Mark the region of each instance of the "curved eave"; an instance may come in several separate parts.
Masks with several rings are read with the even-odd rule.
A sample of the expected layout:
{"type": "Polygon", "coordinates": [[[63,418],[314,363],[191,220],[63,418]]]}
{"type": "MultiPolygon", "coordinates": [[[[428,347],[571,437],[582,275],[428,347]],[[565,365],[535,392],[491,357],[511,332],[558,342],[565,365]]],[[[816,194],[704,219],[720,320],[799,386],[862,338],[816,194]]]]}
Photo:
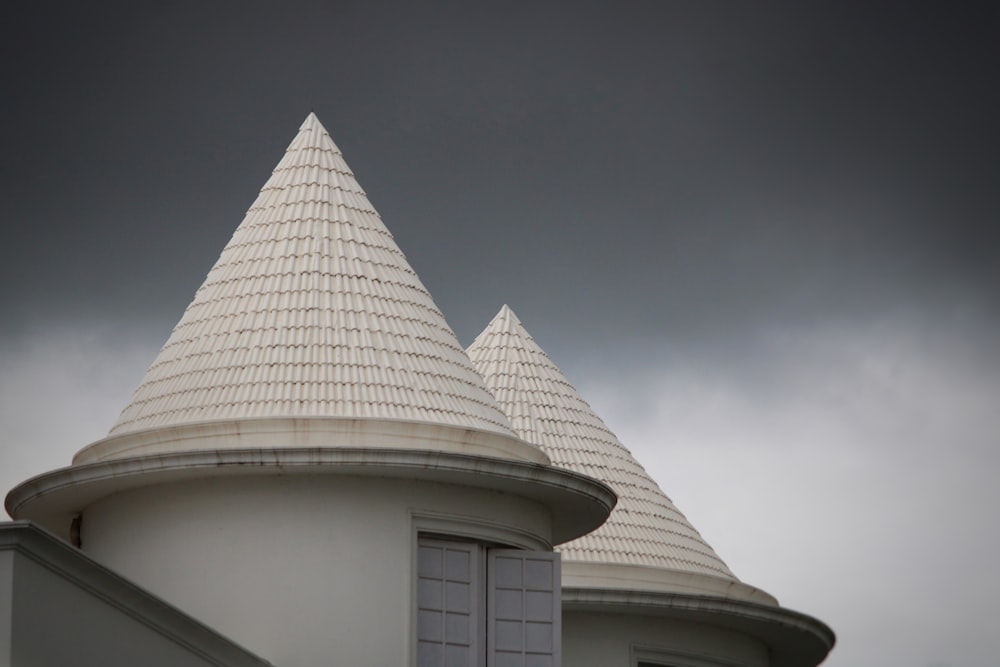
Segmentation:
{"type": "Polygon", "coordinates": [[[6,509],[13,518],[33,520],[63,538],[67,538],[73,517],[95,501],[112,494],[144,486],[222,476],[283,475],[349,475],[405,478],[488,489],[527,498],[544,505],[552,516],[552,544],[559,544],[591,531],[605,521],[618,498],[606,484],[580,474],[546,465],[479,456],[413,449],[345,448],[307,448],[236,449],[193,451],[118,459],[64,468],[32,478],[13,489],[6,497],[6,509]]]}
{"type": "Polygon", "coordinates": [[[835,635],[827,625],[810,616],[783,608],[726,598],[696,595],[619,590],[564,587],[562,591],[563,611],[595,612],[631,614],[699,622],[740,632],[758,639],[768,647],[772,667],[816,667],[825,659],[835,643],[835,635]]]}
{"type": "Polygon", "coordinates": [[[427,449],[545,464],[551,461],[538,447],[508,434],[436,422],[381,418],[307,417],[291,417],[283,416],[214,420],[188,423],[129,432],[110,436],[84,447],[73,459],[74,464],[87,464],[118,459],[201,450],[296,448],[367,447],[385,449],[427,449]]]}
{"type": "Polygon", "coordinates": [[[706,596],[740,600],[773,607],[779,607],[777,600],[767,592],[732,578],[710,575],[686,570],[635,565],[627,562],[580,561],[567,558],[564,553],[562,564],[562,579],[564,587],[585,589],[635,591],[706,596]]]}

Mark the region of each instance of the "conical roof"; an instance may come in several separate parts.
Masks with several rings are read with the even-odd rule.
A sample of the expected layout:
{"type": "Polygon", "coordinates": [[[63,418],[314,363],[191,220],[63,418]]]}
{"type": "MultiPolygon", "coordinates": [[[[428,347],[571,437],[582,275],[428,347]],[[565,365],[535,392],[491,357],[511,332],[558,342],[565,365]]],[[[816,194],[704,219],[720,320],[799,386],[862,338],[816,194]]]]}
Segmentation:
{"type": "Polygon", "coordinates": [[[319,417],[402,420],[448,425],[511,435],[508,423],[429,294],[404,257],[330,137],[315,115],[310,113],[112,429],[109,436],[194,423],[236,419],[319,417]]]}
{"type": "Polygon", "coordinates": [[[559,546],[564,562],[604,563],[666,569],[737,581],[736,577],[584,400],[526,330],[513,312],[505,305],[468,349],[469,355],[510,420],[516,434],[541,448],[556,465],[599,479],[610,485],[619,496],[619,501],[604,524],[590,534],[559,546]]]}

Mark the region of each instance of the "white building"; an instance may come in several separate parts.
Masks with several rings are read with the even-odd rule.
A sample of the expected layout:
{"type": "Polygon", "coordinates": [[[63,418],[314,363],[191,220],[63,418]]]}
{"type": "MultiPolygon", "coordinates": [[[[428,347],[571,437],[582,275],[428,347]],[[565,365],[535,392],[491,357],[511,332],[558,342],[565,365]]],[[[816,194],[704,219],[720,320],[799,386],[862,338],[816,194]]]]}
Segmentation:
{"type": "Polygon", "coordinates": [[[400,251],[320,122],[310,114],[107,437],[80,450],[71,466],[25,481],[7,496],[7,510],[17,521],[0,527],[0,665],[62,665],[65,657],[41,632],[26,629],[56,618],[50,632],[70,639],[74,664],[136,664],[135,650],[166,657],[164,664],[441,666],[448,665],[622,665],[814,667],[833,645],[833,634],[821,621],[781,608],[771,596],[738,580],[563,377],[505,306],[466,354],[400,251]],[[45,535],[24,520],[40,525],[77,549],[45,535]]]}

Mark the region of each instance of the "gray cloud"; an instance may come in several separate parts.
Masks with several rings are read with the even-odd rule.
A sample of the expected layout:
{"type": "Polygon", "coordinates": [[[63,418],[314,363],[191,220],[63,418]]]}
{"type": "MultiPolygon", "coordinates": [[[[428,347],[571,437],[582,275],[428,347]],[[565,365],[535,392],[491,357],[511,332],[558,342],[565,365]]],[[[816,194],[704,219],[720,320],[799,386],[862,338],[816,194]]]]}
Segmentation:
{"type": "Polygon", "coordinates": [[[64,322],[60,328],[47,328],[20,335],[0,338],[0,486],[4,493],[29,477],[69,465],[73,454],[85,445],[106,435],[162,343],[135,331],[87,322],[64,322]]]}
{"type": "Polygon", "coordinates": [[[983,513],[1000,504],[1000,491],[995,484],[1000,376],[996,341],[976,340],[953,322],[917,329],[905,318],[808,330],[777,329],[744,351],[755,359],[728,366],[697,355],[647,367],[643,374],[582,376],[579,388],[741,578],[776,594],[783,604],[819,615],[838,631],[841,642],[829,660],[830,665],[931,664],[936,660],[957,665],[989,664],[998,646],[991,630],[1000,619],[992,601],[1000,591],[996,578],[988,575],[1000,542],[1000,529],[983,513]]]}

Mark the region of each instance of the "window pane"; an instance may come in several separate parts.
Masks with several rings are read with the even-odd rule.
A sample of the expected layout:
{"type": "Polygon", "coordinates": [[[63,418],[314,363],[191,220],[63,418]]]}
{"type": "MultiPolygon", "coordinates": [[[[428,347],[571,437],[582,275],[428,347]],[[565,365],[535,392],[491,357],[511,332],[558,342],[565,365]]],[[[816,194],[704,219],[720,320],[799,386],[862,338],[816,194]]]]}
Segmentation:
{"type": "Polygon", "coordinates": [[[508,653],[497,651],[495,655],[495,667],[525,667],[524,659],[520,652],[512,653],[508,653]]]}
{"type": "Polygon", "coordinates": [[[445,575],[448,580],[457,580],[469,582],[470,578],[470,553],[448,549],[446,553],[446,564],[445,575]]]}
{"type": "Polygon", "coordinates": [[[527,623],[525,626],[525,649],[529,652],[547,652],[551,651],[553,644],[553,626],[549,623],[527,623]]]}
{"type": "Polygon", "coordinates": [[[420,610],[418,613],[418,639],[430,641],[443,641],[442,622],[442,616],[441,612],[435,611],[420,610]]]}
{"type": "Polygon", "coordinates": [[[494,565],[495,569],[494,575],[495,577],[495,582],[498,587],[522,588],[521,566],[522,562],[519,558],[496,557],[494,565]]]}
{"type": "Polygon", "coordinates": [[[442,644],[419,642],[417,658],[418,665],[431,667],[432,666],[441,665],[443,662],[444,653],[442,644]]]}
{"type": "MultiPolygon", "coordinates": [[[[471,652],[471,647],[465,646],[447,645],[445,649],[445,656],[444,667],[469,667],[475,664],[471,652]]],[[[434,667],[437,667],[443,663],[434,663],[434,667]]]]}
{"type": "Polygon", "coordinates": [[[523,649],[522,636],[522,623],[515,621],[506,621],[498,620],[495,624],[494,628],[495,632],[495,645],[498,651],[519,651],[523,649]]]}
{"type": "Polygon", "coordinates": [[[516,620],[522,618],[522,592],[518,590],[497,589],[495,592],[495,611],[497,619],[511,619],[516,620]]]}
{"type": "Polygon", "coordinates": [[[554,584],[553,579],[553,565],[551,561],[545,560],[525,559],[525,579],[526,587],[532,589],[547,590],[551,590],[554,584]]]}
{"type": "Polygon", "coordinates": [[[471,610],[470,600],[471,594],[471,588],[469,584],[465,583],[456,583],[449,581],[445,583],[446,597],[446,607],[449,611],[470,612],[471,610]]]}
{"type": "Polygon", "coordinates": [[[445,638],[448,643],[471,645],[471,627],[469,614],[462,614],[448,613],[446,616],[446,633],[445,638]]]}
{"type": "Polygon", "coordinates": [[[433,577],[439,578],[443,576],[442,558],[443,554],[443,549],[438,547],[420,546],[418,550],[418,576],[433,577]]]}
{"type": "Polygon", "coordinates": [[[549,592],[527,591],[525,594],[526,599],[525,612],[525,619],[532,621],[552,621],[554,607],[553,594],[549,592]]]}
{"type": "Polygon", "coordinates": [[[422,578],[418,580],[418,596],[419,606],[423,608],[436,609],[441,609],[443,605],[443,595],[442,590],[443,586],[442,581],[422,578]]]}

